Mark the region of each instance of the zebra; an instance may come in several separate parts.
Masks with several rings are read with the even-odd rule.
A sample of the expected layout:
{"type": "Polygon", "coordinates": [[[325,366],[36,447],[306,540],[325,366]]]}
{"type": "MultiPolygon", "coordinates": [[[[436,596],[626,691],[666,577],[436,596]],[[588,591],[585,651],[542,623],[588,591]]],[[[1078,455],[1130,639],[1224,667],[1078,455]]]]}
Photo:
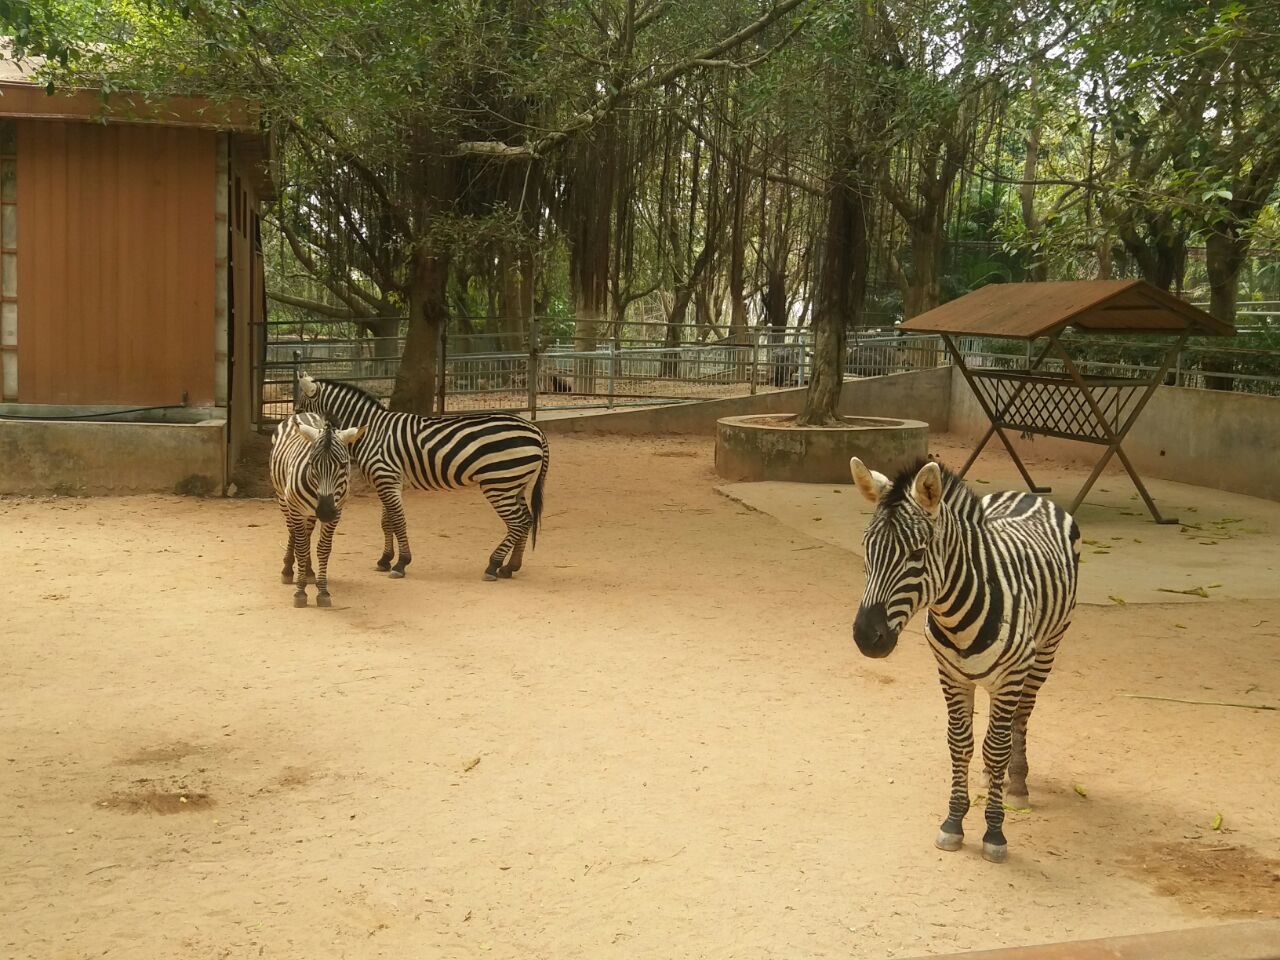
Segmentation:
{"type": "Polygon", "coordinates": [[[317,519],[322,525],[317,549],[318,575],[313,578],[317,588],[316,606],[331,607],[331,598],[328,590],[327,569],[334,534],[349,488],[351,446],[365,433],[365,427],[337,430],[321,416],[313,413],[297,413],[284,420],[275,431],[270,459],[270,472],[277,502],[284,516],[288,533],[281,579],[285,583],[293,582],[295,557],[297,564],[295,607],[307,606],[306,584],[313,576],[310,545],[312,532],[317,519]]]}
{"type": "Polygon", "coordinates": [[[299,379],[297,409],[321,413],[344,427],[367,426],[367,434],[351,448],[353,457],[381,499],[384,549],[375,566],[399,579],[412,559],[402,501],[403,484],[429,490],[456,489],[477,484],[507,527],[507,534],[490,557],[483,576],[488,581],[510,577],[520,569],[527,540],[535,546],[543,507],[543,491],[549,463],[549,445],[541,429],[517,416],[504,414],[434,417],[387,411],[375,397],[352,384],[313,378],[304,372],[299,379]],[[393,566],[393,537],[399,554],[393,566]]]}
{"type": "Polygon", "coordinates": [[[1070,514],[1046,499],[1017,492],[1000,492],[978,499],[959,478],[935,462],[920,462],[891,480],[854,458],[849,462],[854,482],[865,498],[877,506],[864,537],[867,583],[853,626],[853,637],[862,654],[879,659],[890,655],[904,626],[921,606],[929,607],[925,632],[936,659],[947,706],[952,775],[948,814],[934,843],[942,850],[957,851],[963,843],[963,820],[969,809],[968,771],[973,752],[974,688],[980,684],[990,696],[990,719],[982,750],[988,787],[983,857],[998,864],[1008,857],[1004,832],[1004,775],[1008,767],[1010,806],[1028,808],[1026,730],[1035,700],[1052,667],[1055,652],[1070,623],[1076,595],[1081,534],[1070,514]]]}

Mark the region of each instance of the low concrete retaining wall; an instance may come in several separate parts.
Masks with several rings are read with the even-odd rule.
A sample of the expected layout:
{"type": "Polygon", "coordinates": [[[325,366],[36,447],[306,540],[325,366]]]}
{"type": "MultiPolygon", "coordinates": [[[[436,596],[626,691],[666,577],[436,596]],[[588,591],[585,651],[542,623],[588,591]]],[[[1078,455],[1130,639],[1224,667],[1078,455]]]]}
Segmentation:
{"type": "Polygon", "coordinates": [[[0,421],[0,494],[112,495],[161,492],[222,495],[226,485],[226,420],[212,420],[191,424],[75,421],[0,421]]]}
{"type": "MultiPolygon", "coordinates": [[[[721,418],[757,414],[796,414],[803,408],[807,388],[796,388],[751,396],[649,408],[558,417],[550,410],[537,422],[549,434],[565,433],[642,435],[664,434],[715,436],[717,423],[721,418]]],[[[839,412],[844,416],[907,418],[925,422],[933,433],[947,431],[951,396],[952,368],[944,367],[845,382],[839,412]]]]}
{"type": "MultiPolygon", "coordinates": [[[[1158,933],[956,954],[934,954],[931,960],[1280,960],[1280,919],[1158,933]]],[[[927,960],[921,956],[913,960],[927,960]]]]}
{"type": "MultiPolygon", "coordinates": [[[[1280,501],[1280,489],[1272,472],[1280,445],[1280,398],[1161,385],[1156,390],[1125,441],[1124,449],[1140,475],[1214,488],[1280,501]]],[[[951,382],[950,431],[977,441],[990,424],[964,378],[958,375],[951,382]]],[[[1010,438],[1020,453],[1034,453],[1093,464],[1105,449],[1099,445],[1039,436],[1024,440],[1011,434],[1010,438]]],[[[991,439],[989,446],[1003,450],[998,438],[991,439]]]]}
{"type": "Polygon", "coordinates": [[[926,456],[928,449],[928,426],[920,421],[870,417],[848,418],[848,425],[816,428],[795,427],[771,422],[777,418],[768,415],[724,418],[718,424],[714,470],[718,475],[732,482],[772,480],[832,484],[848,484],[852,482],[849,466],[850,458],[855,456],[891,476],[926,456]]]}

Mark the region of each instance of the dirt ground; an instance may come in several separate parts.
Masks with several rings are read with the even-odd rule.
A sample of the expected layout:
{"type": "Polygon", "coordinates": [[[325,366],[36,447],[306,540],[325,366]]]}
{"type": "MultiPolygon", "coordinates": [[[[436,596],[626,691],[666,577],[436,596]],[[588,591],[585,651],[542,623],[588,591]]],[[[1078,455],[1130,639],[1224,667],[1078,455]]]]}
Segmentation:
{"type": "MultiPolygon", "coordinates": [[[[354,499],[339,531],[332,572],[333,610],[295,610],[278,576],[283,527],[270,501],[161,498],[0,500],[0,551],[9,599],[0,644],[0,954],[17,958],[707,958],[888,957],[1195,926],[1233,918],[1280,917],[1279,712],[1134,699],[1127,693],[1280,705],[1280,599],[1082,606],[1031,724],[1032,813],[1009,815],[1010,861],[998,867],[981,860],[979,812],[971,813],[969,845],[952,855],[931,846],[947,800],[946,711],[917,622],[889,661],[862,660],[849,635],[863,576],[857,555],[716,493],[710,441],[555,438],[541,542],[515,581],[486,583],[479,577],[500,526],[478,493],[407,497],[415,559],[404,582],[372,570],[381,542],[374,498],[354,499]]],[[[829,523],[855,523],[851,499],[829,523]]]]}

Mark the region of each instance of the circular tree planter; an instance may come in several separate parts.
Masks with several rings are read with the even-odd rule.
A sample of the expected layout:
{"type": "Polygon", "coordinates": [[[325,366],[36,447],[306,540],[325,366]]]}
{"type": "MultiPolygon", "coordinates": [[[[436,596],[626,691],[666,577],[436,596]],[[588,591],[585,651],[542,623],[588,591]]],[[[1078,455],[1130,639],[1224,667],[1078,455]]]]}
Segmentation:
{"type": "Polygon", "coordinates": [[[717,475],[731,481],[773,480],[824,483],[851,483],[849,459],[856,456],[873,469],[890,476],[927,456],[928,425],[922,421],[859,417],[843,418],[843,424],[821,427],[799,426],[790,415],[753,415],[718,419],[715,465],[717,475]]]}

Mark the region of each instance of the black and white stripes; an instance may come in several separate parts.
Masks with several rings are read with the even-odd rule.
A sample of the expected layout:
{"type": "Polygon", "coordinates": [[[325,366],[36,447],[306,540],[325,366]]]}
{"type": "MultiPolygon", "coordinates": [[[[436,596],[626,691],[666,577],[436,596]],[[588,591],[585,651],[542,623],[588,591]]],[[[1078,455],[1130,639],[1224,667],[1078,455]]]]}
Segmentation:
{"type": "Polygon", "coordinates": [[[295,606],[307,606],[306,583],[314,577],[317,588],[317,606],[331,606],[326,573],[334,535],[348,491],[350,468],[350,446],[364,433],[363,427],[336,431],[322,416],[311,413],[300,413],[289,417],[278,426],[274,436],[270,460],[270,472],[275,495],[285,519],[288,535],[282,578],[285,583],[293,581],[295,558],[297,562],[295,606]],[[321,524],[321,533],[317,549],[318,575],[313,574],[310,551],[311,536],[317,519],[321,524]]]}
{"type": "Polygon", "coordinates": [[[1029,494],[1004,492],[977,499],[960,479],[930,462],[903,472],[893,481],[853,459],[850,466],[856,486],[877,508],[864,536],[867,586],[853,626],[854,640],[865,656],[884,657],[892,651],[902,628],[922,605],[929,609],[925,631],[936,659],[948,709],[948,741],[953,765],[948,815],[935,844],[945,850],[959,849],[963,839],[963,819],[969,808],[968,771],[973,752],[974,687],[981,686],[990,694],[991,714],[983,751],[988,790],[983,856],[998,863],[1008,855],[1003,829],[1006,769],[1009,776],[1008,803],[1020,808],[1028,806],[1026,744],[1027,722],[1075,606],[1080,534],[1072,517],[1052,502],[1029,494]]]}
{"type": "Polygon", "coordinates": [[[547,438],[536,426],[516,416],[501,414],[432,418],[387,411],[371,394],[349,384],[314,379],[303,373],[299,385],[298,409],[319,413],[340,426],[368,428],[352,449],[353,457],[381,499],[384,549],[376,567],[400,578],[412,559],[401,495],[404,484],[429,490],[446,490],[478,485],[507,527],[507,534],[490,556],[484,579],[508,578],[521,568],[525,546],[531,535],[535,546],[549,457],[547,438]]]}

